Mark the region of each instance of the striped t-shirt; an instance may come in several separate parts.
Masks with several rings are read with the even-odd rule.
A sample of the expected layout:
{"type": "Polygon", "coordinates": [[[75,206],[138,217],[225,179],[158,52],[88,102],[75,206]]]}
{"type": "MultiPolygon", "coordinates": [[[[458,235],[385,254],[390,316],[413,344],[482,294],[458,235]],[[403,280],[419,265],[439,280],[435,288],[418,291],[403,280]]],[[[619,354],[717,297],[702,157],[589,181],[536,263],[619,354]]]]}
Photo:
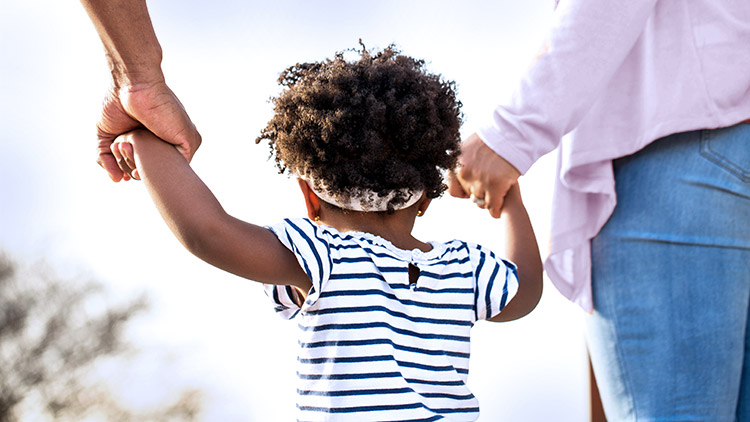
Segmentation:
{"type": "Polygon", "coordinates": [[[489,318],[499,313],[516,292],[518,287],[515,265],[498,257],[481,246],[456,240],[445,243],[430,242],[430,252],[400,250],[386,240],[368,233],[354,232],[342,233],[331,227],[319,226],[308,219],[288,219],[271,228],[283,244],[293,252],[312,282],[312,287],[302,307],[295,303],[292,288],[287,286],[266,285],[266,291],[273,300],[277,311],[287,319],[297,317],[299,322],[298,389],[297,418],[301,421],[343,420],[350,421],[429,421],[441,420],[474,421],[478,416],[478,402],[466,386],[470,351],[470,329],[477,320],[489,318]],[[415,283],[410,283],[409,265],[418,267],[419,275],[415,283]]]}

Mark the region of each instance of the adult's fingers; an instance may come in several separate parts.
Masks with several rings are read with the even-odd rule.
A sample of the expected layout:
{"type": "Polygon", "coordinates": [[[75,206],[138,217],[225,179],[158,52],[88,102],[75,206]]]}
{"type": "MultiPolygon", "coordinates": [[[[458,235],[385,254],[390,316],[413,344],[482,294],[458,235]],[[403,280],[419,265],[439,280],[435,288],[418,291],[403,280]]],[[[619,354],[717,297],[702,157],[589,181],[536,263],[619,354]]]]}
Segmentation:
{"type": "Polygon", "coordinates": [[[141,125],[125,112],[114,88],[110,88],[105,96],[100,117],[96,124],[97,136],[97,163],[107,172],[109,176],[114,182],[118,182],[124,179],[126,175],[120,167],[112,150],[112,146],[113,142],[118,135],[129,131],[141,125]]]}
{"type": "Polygon", "coordinates": [[[152,85],[128,87],[120,91],[120,97],[127,112],[146,128],[163,140],[174,145],[187,161],[191,160],[202,141],[201,137],[182,104],[173,92],[162,82],[152,85]]]}
{"type": "Polygon", "coordinates": [[[450,171],[448,177],[449,187],[448,191],[451,196],[458,198],[469,198],[470,195],[461,183],[455,171],[450,171]]]}
{"type": "Polygon", "coordinates": [[[504,200],[507,190],[496,189],[495,190],[489,191],[485,194],[485,200],[486,202],[485,207],[493,218],[499,218],[501,217],[504,200]]]}
{"type": "Polygon", "coordinates": [[[469,199],[478,207],[484,209],[487,207],[486,194],[485,190],[483,189],[481,185],[475,183],[475,184],[470,185],[468,189],[470,194],[469,199]]]}
{"type": "Polygon", "coordinates": [[[478,207],[482,209],[486,209],[487,207],[487,202],[483,196],[472,194],[470,197],[471,201],[478,207]]]}
{"type": "Polygon", "coordinates": [[[462,153],[459,158],[461,165],[457,173],[457,177],[466,191],[468,186],[474,188],[474,194],[479,198],[481,193],[485,202],[484,206],[495,219],[500,217],[505,200],[505,196],[510,188],[518,179],[520,172],[506,160],[486,145],[482,139],[475,133],[462,142],[462,153]]]}

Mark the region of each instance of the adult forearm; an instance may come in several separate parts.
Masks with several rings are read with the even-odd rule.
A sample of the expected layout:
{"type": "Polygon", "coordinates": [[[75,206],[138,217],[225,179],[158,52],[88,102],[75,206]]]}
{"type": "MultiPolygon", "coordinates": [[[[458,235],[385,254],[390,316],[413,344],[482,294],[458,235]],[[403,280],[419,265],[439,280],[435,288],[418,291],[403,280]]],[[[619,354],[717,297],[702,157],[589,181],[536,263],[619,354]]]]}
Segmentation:
{"type": "Polygon", "coordinates": [[[94,25],[105,48],[114,83],[117,87],[151,83],[163,81],[163,75],[161,70],[162,50],[154,31],[148,11],[145,0],[80,0],[94,25]]]}
{"type": "Polygon", "coordinates": [[[478,135],[490,148],[509,162],[523,174],[540,157],[558,146],[563,136],[578,126],[592,105],[601,100],[603,92],[628,55],[649,21],[657,0],[622,1],[618,0],[580,0],[560,2],[547,41],[545,51],[524,76],[511,97],[502,100],[487,122],[478,129],[478,135]]]}

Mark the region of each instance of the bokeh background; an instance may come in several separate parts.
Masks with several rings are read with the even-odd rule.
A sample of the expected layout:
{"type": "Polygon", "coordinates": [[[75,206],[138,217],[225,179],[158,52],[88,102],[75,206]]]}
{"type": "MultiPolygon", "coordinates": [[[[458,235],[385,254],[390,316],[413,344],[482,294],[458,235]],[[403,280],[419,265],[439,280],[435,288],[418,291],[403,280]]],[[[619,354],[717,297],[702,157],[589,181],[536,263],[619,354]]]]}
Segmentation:
{"type": "MultiPolygon", "coordinates": [[[[158,405],[186,385],[203,391],[202,421],[288,421],[294,419],[296,324],[276,317],[260,286],[210,267],[187,253],[171,235],[138,182],[113,184],[95,163],[94,126],[109,75],[101,44],[80,3],[70,0],[1,0],[0,5],[0,250],[30,266],[42,260],[65,278],[86,277],[102,281],[116,298],[148,293],[152,310],[132,323],[125,336],[144,353],[125,368],[98,368],[107,376],[127,407],[158,405]]],[[[231,214],[256,224],[270,224],[282,217],[304,215],[304,207],[295,182],[277,173],[266,148],[252,142],[272,114],[268,98],[278,92],[276,80],[281,70],[297,62],[320,60],[340,50],[357,47],[360,37],[368,48],[382,48],[394,42],[404,53],[427,60],[430,70],[456,82],[465,117],[462,133],[469,136],[488,117],[496,102],[509,94],[540,48],[555,5],[552,0],[459,2],[439,0],[361,2],[357,1],[149,0],[150,13],[164,52],[163,68],[169,85],[178,95],[205,139],[192,165],[231,214]]],[[[520,321],[504,324],[480,323],[474,328],[470,385],[481,403],[480,421],[584,421],[588,419],[588,371],[582,329],[582,311],[562,298],[548,281],[538,310],[520,321]]],[[[415,234],[422,239],[446,240],[457,238],[482,243],[502,252],[503,234],[499,223],[468,202],[447,197],[434,201],[425,217],[418,219],[415,234]]],[[[554,158],[546,155],[521,180],[522,191],[544,255],[546,251],[554,158]]]]}

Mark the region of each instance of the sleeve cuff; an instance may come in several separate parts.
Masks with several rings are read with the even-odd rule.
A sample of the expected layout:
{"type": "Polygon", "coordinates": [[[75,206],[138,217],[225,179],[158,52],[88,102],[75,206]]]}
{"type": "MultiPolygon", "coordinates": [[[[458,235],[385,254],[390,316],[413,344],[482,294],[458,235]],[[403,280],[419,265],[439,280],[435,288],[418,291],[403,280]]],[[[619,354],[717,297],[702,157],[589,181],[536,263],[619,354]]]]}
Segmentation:
{"type": "MultiPolygon", "coordinates": [[[[515,142],[510,140],[504,139],[496,127],[486,126],[477,130],[477,134],[484,143],[497,154],[514,166],[521,174],[525,174],[534,162],[535,160],[530,157],[515,146],[515,142]]],[[[519,140],[518,142],[524,142],[519,140]]]]}

